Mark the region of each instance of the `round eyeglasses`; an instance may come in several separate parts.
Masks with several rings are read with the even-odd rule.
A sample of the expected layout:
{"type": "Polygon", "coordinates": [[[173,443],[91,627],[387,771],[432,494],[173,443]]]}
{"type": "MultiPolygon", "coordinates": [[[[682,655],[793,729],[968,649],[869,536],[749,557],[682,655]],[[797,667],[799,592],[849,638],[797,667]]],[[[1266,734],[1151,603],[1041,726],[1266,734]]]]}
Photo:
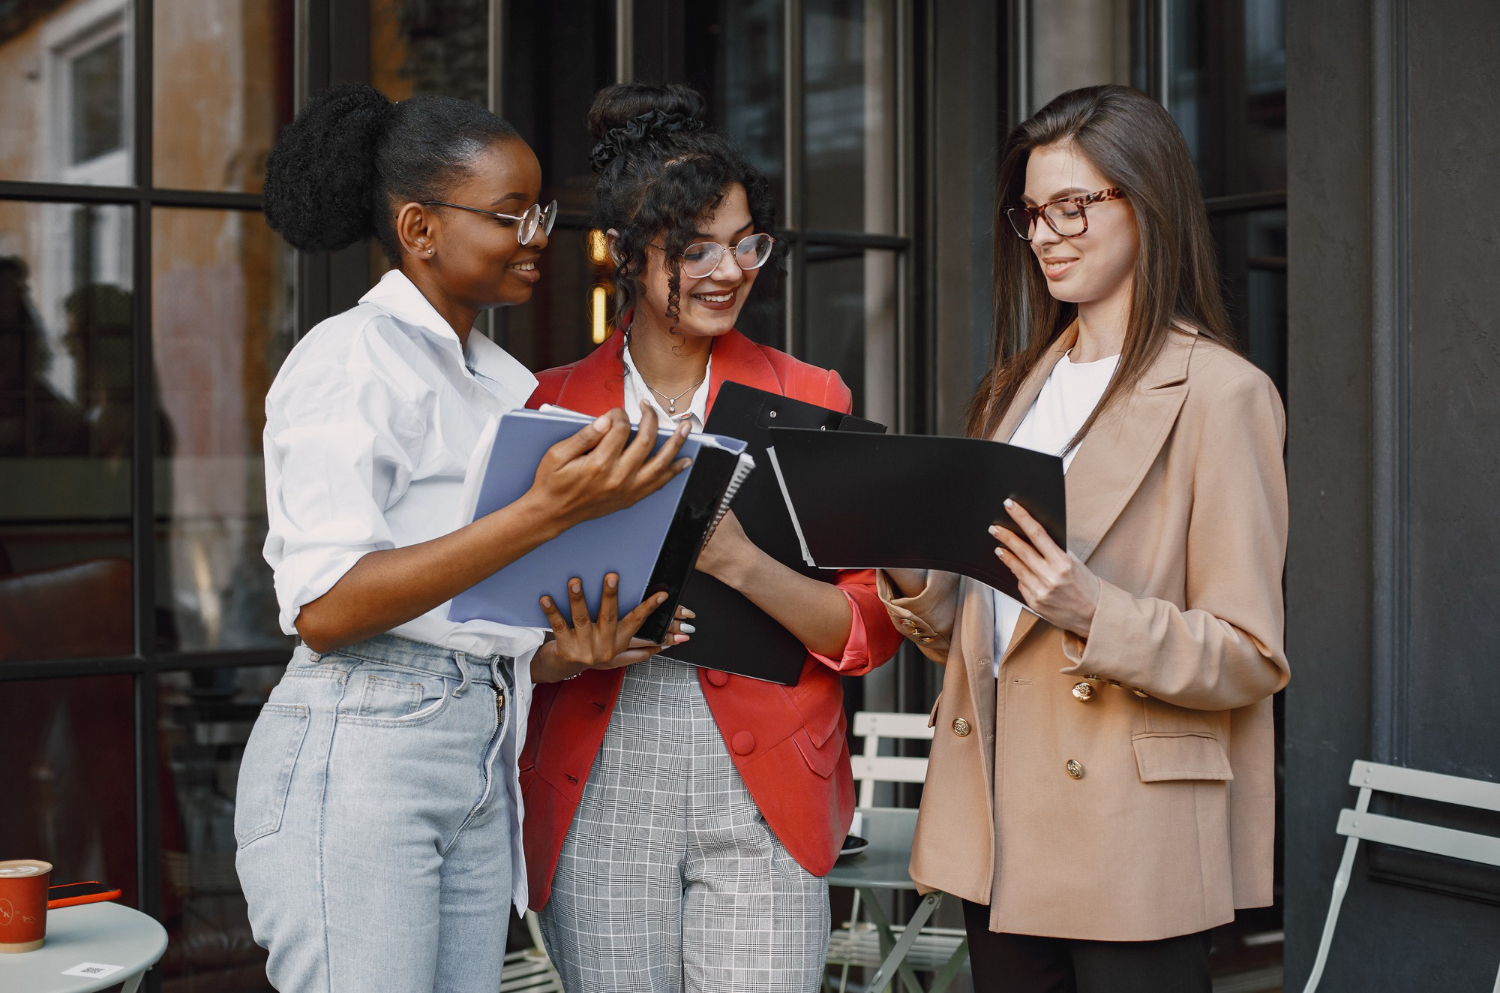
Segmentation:
{"type": "Polygon", "coordinates": [[[518,241],[522,246],[529,245],[540,229],[544,237],[550,235],[556,219],[558,204],[555,200],[544,207],[535,203],[520,215],[513,215],[441,201],[423,201],[421,205],[443,206],[489,216],[503,220],[519,222],[518,241]]]}
{"type": "Polygon", "coordinates": [[[1085,209],[1087,205],[1126,198],[1126,194],[1121,188],[1111,188],[1085,195],[1065,197],[1036,206],[1020,205],[1005,209],[1005,213],[1017,235],[1025,241],[1031,241],[1036,219],[1040,216],[1059,237],[1070,238],[1084,234],[1088,227],[1085,209]]]}
{"type": "MultiPolygon", "coordinates": [[[[727,247],[717,242],[697,242],[688,246],[681,255],[681,272],[692,278],[707,277],[718,269],[727,247]]],[[[733,248],[733,254],[736,265],[743,270],[758,269],[768,261],[776,240],[770,234],[756,233],[741,239],[733,248]]]]}

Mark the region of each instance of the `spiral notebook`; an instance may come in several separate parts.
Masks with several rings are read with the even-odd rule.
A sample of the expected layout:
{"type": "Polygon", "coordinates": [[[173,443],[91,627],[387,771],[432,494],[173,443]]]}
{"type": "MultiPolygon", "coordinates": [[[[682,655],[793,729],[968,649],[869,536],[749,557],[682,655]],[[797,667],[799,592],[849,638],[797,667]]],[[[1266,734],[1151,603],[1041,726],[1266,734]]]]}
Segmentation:
{"type": "MultiPolygon", "coordinates": [[[[689,663],[788,685],[797,684],[808,652],[800,640],[742,594],[703,572],[692,574],[681,602],[696,612],[694,636],[687,643],[668,647],[661,654],[689,663]]],[[[838,411],[727,380],[722,384],[705,426],[708,431],[744,439],[755,458],[762,462],[773,424],[827,431],[884,432],[884,425],[838,411]]],[[[797,536],[774,476],[762,471],[747,480],[734,505],[735,514],[752,543],[784,565],[825,582],[833,579],[832,575],[805,564],[797,536]]]]}
{"type": "MultiPolygon", "coordinates": [[[[666,591],[669,599],[647,619],[638,636],[654,641],[663,639],[699,552],[756,463],[742,440],[709,434],[692,434],[680,451],[694,462],[660,490],[633,505],[570,528],[452,599],[447,610],[450,621],[483,619],[514,626],[549,628],[538,598],[547,594],[566,610],[568,580],[581,578],[591,616],[597,617],[604,576],[611,571],[619,574],[619,607],[622,615],[656,592],[666,591]]],[[[592,421],[593,417],[550,406],[541,410],[516,409],[491,420],[479,440],[466,476],[461,526],[510,504],[529,489],[546,450],[592,421]]],[[[659,432],[658,446],[670,437],[671,431],[659,432]]]]}

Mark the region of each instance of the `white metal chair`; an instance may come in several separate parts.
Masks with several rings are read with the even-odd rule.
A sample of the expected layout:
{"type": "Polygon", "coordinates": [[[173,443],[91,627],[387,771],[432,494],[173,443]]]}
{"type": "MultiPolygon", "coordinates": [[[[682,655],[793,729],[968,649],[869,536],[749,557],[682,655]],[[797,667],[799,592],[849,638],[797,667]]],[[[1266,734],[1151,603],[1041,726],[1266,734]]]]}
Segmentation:
{"type": "Polygon", "coordinates": [[[504,956],[500,993],[564,993],[563,985],[546,952],[535,913],[528,910],[525,915],[525,921],[532,939],[532,947],[510,952],[504,956]]]}
{"type": "Polygon", "coordinates": [[[933,731],[925,714],[859,712],[855,716],[854,733],[864,738],[864,753],[851,757],[854,778],[859,786],[855,834],[869,838],[870,850],[836,866],[827,878],[831,886],[851,887],[854,891],[850,922],[831,933],[827,965],[842,966],[839,990],[846,991],[850,966],[877,968],[866,988],[871,993],[884,989],[899,976],[908,993],[923,993],[914,971],[936,973],[930,993],[942,993],[967,962],[967,945],[964,930],[924,926],[941,902],[942,893],[926,894],[907,925],[889,923],[875,890],[915,890],[907,869],[916,817],[915,810],[874,806],[876,782],[920,783],[925,780],[927,758],[880,755],[880,742],[885,739],[932,739],[933,731]],[[862,906],[870,921],[859,921],[862,906]]]}
{"type": "MultiPolygon", "coordinates": [[[[1343,900],[1346,895],[1359,842],[1363,840],[1500,867],[1500,838],[1369,812],[1370,797],[1374,791],[1500,812],[1500,784],[1358,760],[1353,763],[1349,784],[1360,788],[1355,808],[1341,810],[1336,832],[1348,838],[1334,882],[1330,905],[1315,962],[1303,993],[1314,993],[1322,977],[1343,900]]],[[[1495,993],[1500,993],[1500,974],[1496,977],[1495,993]]]]}

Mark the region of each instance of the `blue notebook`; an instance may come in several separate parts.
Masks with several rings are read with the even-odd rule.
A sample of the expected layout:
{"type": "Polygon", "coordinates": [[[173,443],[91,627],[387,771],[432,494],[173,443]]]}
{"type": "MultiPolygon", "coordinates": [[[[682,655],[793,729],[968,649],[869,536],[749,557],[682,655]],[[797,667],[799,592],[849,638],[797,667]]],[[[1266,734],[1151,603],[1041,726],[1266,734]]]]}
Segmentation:
{"type": "MultiPolygon", "coordinates": [[[[567,584],[572,577],[581,578],[591,616],[597,616],[605,574],[619,573],[619,606],[622,615],[656,592],[668,591],[668,599],[644,624],[638,636],[657,642],[664,637],[698,554],[742,482],[755,465],[742,440],[707,434],[692,434],[680,451],[694,463],[659,491],[629,507],[576,525],[452,599],[447,617],[456,623],[479,618],[521,627],[550,627],[538,601],[543,594],[551,596],[566,616],[567,584]]],[[[511,504],[529,489],[545,451],[592,421],[593,417],[553,407],[536,410],[516,409],[491,420],[479,441],[466,478],[464,524],[511,504]]],[[[660,431],[658,445],[670,438],[670,431],[660,431]]]]}

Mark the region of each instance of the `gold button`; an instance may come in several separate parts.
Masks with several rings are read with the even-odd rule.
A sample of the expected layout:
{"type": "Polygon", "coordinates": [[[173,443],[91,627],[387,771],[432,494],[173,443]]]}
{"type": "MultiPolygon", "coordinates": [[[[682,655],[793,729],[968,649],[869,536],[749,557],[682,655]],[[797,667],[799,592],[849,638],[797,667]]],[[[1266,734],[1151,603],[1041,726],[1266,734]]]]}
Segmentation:
{"type": "Polygon", "coordinates": [[[1084,774],[1084,769],[1081,763],[1074,759],[1070,759],[1066,764],[1066,770],[1068,775],[1075,780],[1079,780],[1083,778],[1084,774]]]}
{"type": "Polygon", "coordinates": [[[971,725],[964,717],[957,717],[952,723],[952,728],[955,734],[961,737],[969,735],[971,731],[971,725]]]}
{"type": "Polygon", "coordinates": [[[1142,690],[1137,688],[1132,688],[1131,692],[1138,697],[1143,698],[1149,698],[1149,694],[1142,690]]]}
{"type": "Polygon", "coordinates": [[[1072,694],[1079,702],[1088,702],[1093,696],[1095,691],[1093,686],[1087,682],[1079,682],[1072,687],[1072,694]]]}

